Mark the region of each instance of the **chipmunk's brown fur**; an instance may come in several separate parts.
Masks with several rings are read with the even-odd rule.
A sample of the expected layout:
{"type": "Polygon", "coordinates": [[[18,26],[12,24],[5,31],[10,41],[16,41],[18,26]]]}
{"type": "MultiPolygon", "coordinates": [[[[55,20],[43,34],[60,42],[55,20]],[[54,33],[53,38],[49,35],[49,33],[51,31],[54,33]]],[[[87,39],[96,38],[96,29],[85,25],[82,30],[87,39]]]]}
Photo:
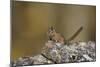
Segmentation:
{"type": "Polygon", "coordinates": [[[68,40],[65,40],[64,36],[59,33],[58,34],[53,26],[49,28],[48,33],[49,40],[51,40],[55,42],[60,42],[58,43],[65,44],[66,42],[67,41],[71,41],[72,40],[82,31],[83,27],[80,27],[76,33],[70,38],[68,40]]]}

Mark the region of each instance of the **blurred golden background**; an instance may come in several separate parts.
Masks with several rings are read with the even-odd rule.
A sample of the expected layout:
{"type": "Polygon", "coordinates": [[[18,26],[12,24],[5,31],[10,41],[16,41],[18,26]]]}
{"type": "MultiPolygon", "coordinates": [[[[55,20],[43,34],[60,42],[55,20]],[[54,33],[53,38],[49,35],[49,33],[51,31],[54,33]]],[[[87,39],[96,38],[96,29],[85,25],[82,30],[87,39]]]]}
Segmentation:
{"type": "Polygon", "coordinates": [[[83,31],[73,40],[76,41],[95,41],[96,39],[96,6],[81,5],[63,4],[46,3],[36,2],[29,2],[13,1],[12,4],[12,12],[11,19],[12,19],[11,26],[12,24],[11,30],[12,28],[11,37],[12,35],[11,42],[11,59],[15,60],[16,59],[22,56],[32,56],[37,54],[41,52],[41,50],[44,45],[44,44],[47,40],[47,36],[46,32],[47,32],[49,26],[55,26],[56,30],[62,34],[63,34],[66,39],[67,39],[73,35],[79,28],[79,27],[83,26],[83,31]]]}

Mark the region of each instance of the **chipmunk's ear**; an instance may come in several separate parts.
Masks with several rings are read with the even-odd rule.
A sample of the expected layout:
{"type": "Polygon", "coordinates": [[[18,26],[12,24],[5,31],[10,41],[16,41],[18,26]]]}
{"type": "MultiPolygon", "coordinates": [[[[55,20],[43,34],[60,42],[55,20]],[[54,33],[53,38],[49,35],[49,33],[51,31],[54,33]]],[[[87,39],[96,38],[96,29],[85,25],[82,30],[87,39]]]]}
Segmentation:
{"type": "Polygon", "coordinates": [[[50,29],[51,31],[55,31],[55,27],[53,26],[51,26],[50,29]]]}

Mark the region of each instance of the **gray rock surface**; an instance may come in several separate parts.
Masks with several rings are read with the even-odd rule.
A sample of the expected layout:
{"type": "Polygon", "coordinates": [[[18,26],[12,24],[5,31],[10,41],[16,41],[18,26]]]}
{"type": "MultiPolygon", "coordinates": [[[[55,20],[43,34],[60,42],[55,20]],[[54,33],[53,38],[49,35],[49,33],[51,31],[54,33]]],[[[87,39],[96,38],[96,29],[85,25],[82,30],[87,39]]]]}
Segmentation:
{"type": "Polygon", "coordinates": [[[96,47],[95,42],[91,41],[87,42],[72,42],[64,45],[59,43],[51,42],[53,41],[48,41],[43,48],[43,49],[40,54],[36,55],[37,56],[25,57],[21,57],[14,61],[11,61],[11,66],[24,66],[31,65],[46,64],[52,64],[63,63],[67,63],[82,62],[91,62],[96,61],[96,47]]]}

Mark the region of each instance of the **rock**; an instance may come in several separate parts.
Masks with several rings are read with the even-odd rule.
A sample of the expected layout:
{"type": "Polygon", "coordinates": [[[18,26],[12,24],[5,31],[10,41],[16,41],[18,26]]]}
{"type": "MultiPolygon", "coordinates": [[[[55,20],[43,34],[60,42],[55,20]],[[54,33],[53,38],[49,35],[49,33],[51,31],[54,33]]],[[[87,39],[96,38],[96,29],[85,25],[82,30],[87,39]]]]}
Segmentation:
{"type": "Polygon", "coordinates": [[[59,43],[55,43],[51,41],[48,41],[43,48],[43,49],[40,54],[36,55],[37,56],[27,57],[23,57],[19,58],[11,63],[11,66],[23,66],[30,65],[45,64],[49,64],[62,63],[66,63],[81,62],[85,62],[89,61],[87,62],[95,61],[96,59],[96,53],[95,55],[96,51],[95,46],[95,42],[91,41],[87,42],[75,42],[68,44],[63,45],[59,43]]]}

